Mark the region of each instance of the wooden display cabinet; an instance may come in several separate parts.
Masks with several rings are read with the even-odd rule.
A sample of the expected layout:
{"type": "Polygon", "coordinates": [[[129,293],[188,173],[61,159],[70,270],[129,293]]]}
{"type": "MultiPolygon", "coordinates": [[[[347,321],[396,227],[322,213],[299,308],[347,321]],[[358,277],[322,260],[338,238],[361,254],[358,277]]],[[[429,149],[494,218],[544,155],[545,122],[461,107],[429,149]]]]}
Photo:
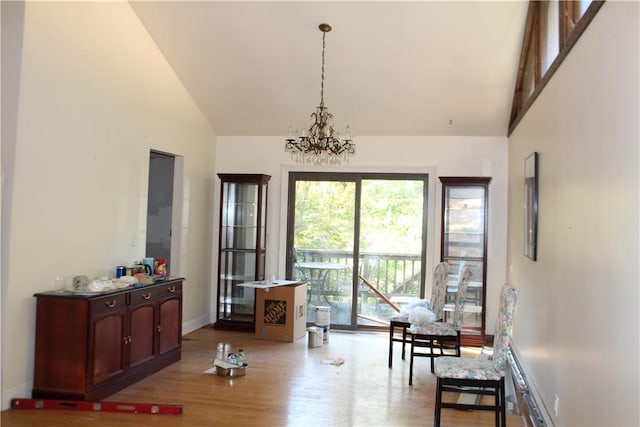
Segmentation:
{"type": "Polygon", "coordinates": [[[219,244],[219,262],[217,295],[218,299],[216,328],[253,331],[255,327],[255,289],[237,286],[242,283],[265,279],[266,233],[267,217],[266,212],[269,175],[257,174],[219,174],[221,185],[219,244]]]}
{"type": "Polygon", "coordinates": [[[182,279],[171,279],[158,284],[137,288],[109,292],[94,296],[84,296],[68,292],[62,293],[50,292],[34,294],[37,299],[33,398],[84,400],[99,400],[179,360],[181,356],[182,312],[182,279]]]}
{"type": "Polygon", "coordinates": [[[485,344],[486,312],[486,289],[488,222],[488,209],[490,177],[440,177],[442,188],[441,259],[449,264],[449,280],[447,290],[447,303],[445,307],[445,317],[452,315],[459,277],[465,267],[470,267],[472,275],[467,290],[461,334],[462,345],[481,346],[485,344]]]}

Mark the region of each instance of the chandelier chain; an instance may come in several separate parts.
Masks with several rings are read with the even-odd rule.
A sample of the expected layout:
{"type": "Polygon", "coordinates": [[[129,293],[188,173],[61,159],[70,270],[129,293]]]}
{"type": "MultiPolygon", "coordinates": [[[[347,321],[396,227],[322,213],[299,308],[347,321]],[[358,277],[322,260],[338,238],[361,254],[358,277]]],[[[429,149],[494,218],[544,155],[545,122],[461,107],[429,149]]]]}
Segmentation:
{"type": "Polygon", "coordinates": [[[324,107],[324,96],[323,98],[324,91],[324,87],[325,65],[325,49],[326,45],[325,40],[326,32],[323,32],[322,54],[321,78],[321,96],[320,107],[324,107]]]}

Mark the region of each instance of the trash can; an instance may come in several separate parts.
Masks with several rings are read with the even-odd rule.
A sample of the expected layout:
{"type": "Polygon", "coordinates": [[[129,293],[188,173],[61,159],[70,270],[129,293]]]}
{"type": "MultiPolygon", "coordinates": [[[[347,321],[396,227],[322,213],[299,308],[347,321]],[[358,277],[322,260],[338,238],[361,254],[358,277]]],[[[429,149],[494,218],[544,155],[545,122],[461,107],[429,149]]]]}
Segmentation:
{"type": "Polygon", "coordinates": [[[326,306],[317,306],[315,309],[315,325],[322,328],[323,332],[323,343],[327,343],[329,339],[330,320],[331,308],[326,306]]]}
{"type": "Polygon", "coordinates": [[[323,330],[321,327],[313,326],[308,328],[309,336],[309,347],[312,348],[318,347],[322,346],[323,342],[323,330]]]}

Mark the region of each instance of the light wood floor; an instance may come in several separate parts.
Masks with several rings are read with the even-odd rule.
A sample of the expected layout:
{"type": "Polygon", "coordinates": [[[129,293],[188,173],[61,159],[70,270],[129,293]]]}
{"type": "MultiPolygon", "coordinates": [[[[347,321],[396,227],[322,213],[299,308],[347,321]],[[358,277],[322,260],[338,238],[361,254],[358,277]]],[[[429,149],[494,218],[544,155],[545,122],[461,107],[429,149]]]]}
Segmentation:
{"type": "MultiPolygon", "coordinates": [[[[328,343],[316,348],[308,348],[306,337],[293,343],[258,340],[250,333],[222,331],[202,328],[184,337],[182,360],[110,397],[106,401],[183,405],[183,415],[165,415],[37,409],[12,409],[1,413],[1,427],[24,426],[67,427],[80,426],[231,426],[432,426],[436,378],[429,372],[429,360],[424,358],[415,359],[414,386],[408,386],[409,360],[401,361],[399,344],[395,345],[394,369],[387,368],[388,335],[384,333],[331,331],[328,343]],[[211,366],[217,342],[229,342],[234,350],[245,349],[249,365],[246,376],[231,379],[202,373],[211,366]],[[337,358],[344,358],[344,364],[337,366],[322,363],[337,358]]],[[[442,426],[493,426],[493,413],[445,409],[442,418],[442,426]]],[[[507,415],[508,426],[526,426],[524,419],[519,415],[507,415]]]]}

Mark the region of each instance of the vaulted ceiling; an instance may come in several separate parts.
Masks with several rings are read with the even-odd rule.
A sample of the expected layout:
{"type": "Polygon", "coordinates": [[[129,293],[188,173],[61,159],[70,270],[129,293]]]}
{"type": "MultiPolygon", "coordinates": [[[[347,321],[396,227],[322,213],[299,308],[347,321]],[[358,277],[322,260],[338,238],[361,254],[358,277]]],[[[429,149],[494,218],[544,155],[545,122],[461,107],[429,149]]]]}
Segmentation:
{"type": "Polygon", "coordinates": [[[219,135],[286,135],[290,126],[300,128],[320,102],[322,35],[317,26],[324,21],[334,29],[327,33],[324,100],[340,131],[349,123],[354,134],[364,136],[457,135],[506,136],[528,4],[525,0],[505,1],[152,1],[130,1],[131,5],[198,106],[219,135]]]}

